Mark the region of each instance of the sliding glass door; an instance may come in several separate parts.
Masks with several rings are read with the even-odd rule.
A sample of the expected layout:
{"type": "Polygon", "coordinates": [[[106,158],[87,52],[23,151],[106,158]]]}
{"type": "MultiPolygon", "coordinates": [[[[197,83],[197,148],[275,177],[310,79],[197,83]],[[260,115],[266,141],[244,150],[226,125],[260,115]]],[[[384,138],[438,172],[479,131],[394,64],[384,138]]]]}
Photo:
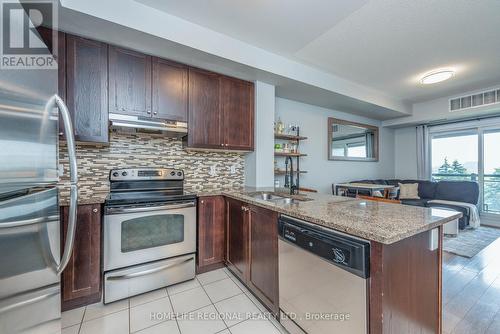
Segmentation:
{"type": "Polygon", "coordinates": [[[429,160],[431,165],[432,179],[437,181],[442,180],[464,180],[478,182],[480,189],[479,208],[483,214],[492,214],[500,216],[500,124],[492,127],[485,122],[478,121],[477,124],[466,123],[469,127],[462,125],[437,127],[430,131],[429,149],[430,153],[429,160]]]}
{"type": "Polygon", "coordinates": [[[466,130],[462,131],[447,132],[433,135],[431,141],[432,169],[432,178],[435,180],[457,180],[478,181],[478,134],[477,130],[466,130]]]}
{"type": "Polygon", "coordinates": [[[484,130],[483,135],[483,158],[484,164],[483,169],[484,169],[482,193],[483,212],[500,214],[500,129],[495,129],[493,130],[484,130]]]}

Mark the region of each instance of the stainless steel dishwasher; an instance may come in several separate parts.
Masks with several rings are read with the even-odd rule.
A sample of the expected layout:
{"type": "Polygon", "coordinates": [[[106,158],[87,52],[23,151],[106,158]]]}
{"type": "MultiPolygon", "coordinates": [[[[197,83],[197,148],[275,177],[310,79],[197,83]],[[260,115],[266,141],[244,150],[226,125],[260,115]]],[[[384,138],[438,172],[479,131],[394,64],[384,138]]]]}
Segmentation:
{"type": "Polygon", "coordinates": [[[300,333],[317,334],[334,333],[351,334],[368,333],[368,297],[369,257],[370,245],[368,241],[356,238],[340,233],[300,220],[282,215],[279,220],[279,286],[280,322],[291,334],[300,333]]]}

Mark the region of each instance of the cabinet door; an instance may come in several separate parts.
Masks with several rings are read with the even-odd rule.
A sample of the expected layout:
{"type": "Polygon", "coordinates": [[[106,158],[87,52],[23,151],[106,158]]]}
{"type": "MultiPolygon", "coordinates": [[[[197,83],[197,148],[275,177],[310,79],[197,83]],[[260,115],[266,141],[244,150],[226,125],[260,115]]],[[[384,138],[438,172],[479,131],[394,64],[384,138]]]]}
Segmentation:
{"type": "Polygon", "coordinates": [[[53,35],[53,30],[45,27],[40,26],[36,28],[41,38],[44,42],[50,51],[56,59],[58,66],[58,94],[64,101],[66,97],[65,92],[66,90],[65,73],[66,44],[65,39],[66,34],[62,32],[56,32],[57,40],[57,50],[54,50],[53,35]]]}
{"type": "Polygon", "coordinates": [[[249,263],[250,267],[248,279],[248,284],[250,288],[271,311],[277,314],[279,309],[278,290],[278,229],[277,225],[278,219],[278,215],[276,212],[254,206],[250,206],[249,249],[249,263]]]}
{"type": "Polygon", "coordinates": [[[223,196],[211,196],[209,197],[201,197],[198,202],[198,267],[200,272],[205,271],[203,267],[207,268],[207,270],[213,269],[218,264],[223,264],[225,247],[225,202],[223,196]]]}
{"type": "MultiPolygon", "coordinates": [[[[72,255],[68,265],[62,274],[62,309],[66,310],[97,302],[101,299],[101,283],[100,262],[101,254],[100,250],[101,242],[101,206],[98,204],[94,205],[80,205],[77,209],[77,214],[76,233],[72,255]]],[[[62,250],[64,245],[68,222],[68,207],[62,207],[62,214],[63,219],[62,230],[62,250]]]]}
{"type": "MultiPolygon", "coordinates": [[[[45,27],[40,26],[36,28],[41,38],[44,42],[50,51],[56,59],[58,66],[58,95],[66,102],[66,34],[62,32],[57,32],[57,49],[55,53],[54,49],[53,34],[53,30],[45,27]]],[[[65,139],[64,131],[64,127],[63,122],[61,117],[59,117],[59,132],[60,138],[65,139]]]]}
{"type": "Polygon", "coordinates": [[[226,206],[227,216],[226,220],[227,224],[226,228],[227,234],[227,252],[226,259],[228,266],[241,280],[246,281],[248,274],[248,216],[247,211],[244,211],[245,205],[241,202],[231,199],[227,199],[226,206]]]}
{"type": "Polygon", "coordinates": [[[163,119],[187,122],[188,94],[188,69],[186,66],[155,57],[153,59],[153,99],[152,103],[153,107],[153,117],[163,119]]]}
{"type": "Polygon", "coordinates": [[[224,140],[223,139],[225,149],[252,151],[254,147],[254,87],[253,83],[227,77],[221,77],[221,107],[223,122],[222,128],[224,140]]]}
{"type": "Polygon", "coordinates": [[[114,113],[142,116],[151,116],[151,75],[152,71],[151,64],[151,56],[128,50],[110,46],[109,49],[109,74],[110,78],[109,89],[109,112],[114,113]]]}
{"type": "Polygon", "coordinates": [[[216,148],[221,149],[223,146],[220,128],[221,127],[219,95],[219,75],[210,72],[189,68],[189,96],[188,103],[189,107],[188,120],[188,147],[197,148],[216,148]]]}
{"type": "Polygon", "coordinates": [[[107,88],[108,84],[108,64],[107,45],[103,43],[71,35],[67,35],[66,42],[67,53],[66,62],[66,84],[67,88],[66,95],[66,102],[72,117],[75,138],[77,141],[108,143],[108,92],[107,88]]]}

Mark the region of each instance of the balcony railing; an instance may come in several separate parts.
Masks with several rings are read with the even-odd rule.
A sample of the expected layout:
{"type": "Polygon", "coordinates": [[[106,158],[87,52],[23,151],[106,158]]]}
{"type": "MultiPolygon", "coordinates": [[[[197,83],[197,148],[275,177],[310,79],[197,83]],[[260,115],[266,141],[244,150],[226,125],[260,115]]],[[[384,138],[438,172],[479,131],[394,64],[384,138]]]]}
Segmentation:
{"type": "MultiPolygon", "coordinates": [[[[500,213],[500,174],[485,174],[482,192],[483,194],[483,211],[493,213],[500,213]]],[[[460,181],[469,181],[478,182],[478,174],[473,173],[469,174],[449,174],[433,173],[431,178],[435,181],[447,180],[460,181]]]]}

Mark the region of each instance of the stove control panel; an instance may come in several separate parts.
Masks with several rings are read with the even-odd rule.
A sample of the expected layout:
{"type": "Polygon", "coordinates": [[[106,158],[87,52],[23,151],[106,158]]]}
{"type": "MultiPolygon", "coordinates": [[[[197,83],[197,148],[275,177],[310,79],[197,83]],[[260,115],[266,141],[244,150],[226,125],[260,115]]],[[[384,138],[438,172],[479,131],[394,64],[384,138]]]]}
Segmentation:
{"type": "Polygon", "coordinates": [[[110,171],[110,181],[129,181],[152,180],[184,180],[184,174],[182,170],[175,169],[153,168],[131,168],[129,169],[116,169],[110,171]]]}

